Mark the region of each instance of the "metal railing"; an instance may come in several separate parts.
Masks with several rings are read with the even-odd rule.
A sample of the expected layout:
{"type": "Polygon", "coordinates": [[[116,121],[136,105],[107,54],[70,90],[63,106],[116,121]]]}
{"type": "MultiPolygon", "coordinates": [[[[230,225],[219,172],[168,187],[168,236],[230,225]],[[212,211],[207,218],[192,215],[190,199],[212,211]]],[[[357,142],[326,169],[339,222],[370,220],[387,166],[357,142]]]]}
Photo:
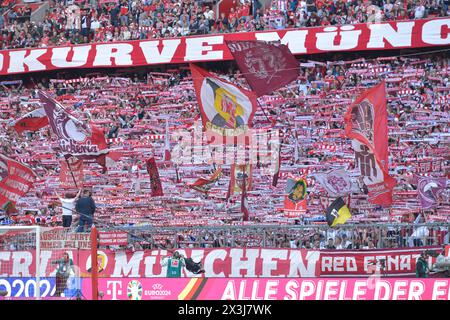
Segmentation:
{"type": "Polygon", "coordinates": [[[414,224],[400,223],[398,224],[355,224],[344,225],[337,228],[330,228],[326,225],[256,225],[234,226],[208,226],[186,227],[154,227],[150,226],[136,227],[115,227],[115,230],[122,230],[130,233],[130,242],[140,245],[144,248],[160,248],[213,247],[262,247],[323,248],[327,245],[330,238],[332,243],[343,248],[360,249],[367,247],[372,248],[394,248],[433,245],[444,245],[444,236],[450,232],[450,223],[430,223],[414,224]]]}

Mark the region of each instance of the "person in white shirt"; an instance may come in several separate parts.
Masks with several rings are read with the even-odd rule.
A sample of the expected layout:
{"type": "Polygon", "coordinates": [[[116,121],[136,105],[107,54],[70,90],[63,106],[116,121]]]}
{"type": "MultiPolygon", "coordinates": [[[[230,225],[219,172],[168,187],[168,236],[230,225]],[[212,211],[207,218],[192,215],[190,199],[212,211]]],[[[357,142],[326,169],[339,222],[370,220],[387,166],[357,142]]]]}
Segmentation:
{"type": "Polygon", "coordinates": [[[96,18],[94,18],[91,23],[91,30],[95,30],[95,31],[100,28],[100,23],[98,19],[96,18]]]}
{"type": "Polygon", "coordinates": [[[425,7],[422,5],[420,5],[416,7],[415,12],[415,19],[422,19],[424,17],[425,13],[425,7]]]}
{"type": "Polygon", "coordinates": [[[209,20],[214,20],[215,15],[213,10],[209,9],[209,6],[207,6],[204,13],[205,18],[209,20]]]}
{"type": "Polygon", "coordinates": [[[72,215],[75,210],[75,208],[76,202],[79,197],[81,193],[81,188],[77,193],[74,198],[72,193],[66,193],[64,198],[56,192],[56,193],[58,197],[61,202],[62,208],[62,213],[63,227],[68,228],[71,226],[72,222],[72,215]]]}

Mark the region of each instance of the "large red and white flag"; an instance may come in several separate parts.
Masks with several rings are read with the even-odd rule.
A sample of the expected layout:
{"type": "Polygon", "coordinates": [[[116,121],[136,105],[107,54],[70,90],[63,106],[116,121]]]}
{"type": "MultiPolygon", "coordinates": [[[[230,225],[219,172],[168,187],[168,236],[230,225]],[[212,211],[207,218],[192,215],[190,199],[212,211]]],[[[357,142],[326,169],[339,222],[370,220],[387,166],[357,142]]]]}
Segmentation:
{"type": "Polygon", "coordinates": [[[204,128],[212,130],[226,136],[235,136],[244,133],[248,127],[251,127],[252,120],[257,107],[256,97],[254,93],[239,87],[210,73],[203,69],[191,64],[190,67],[197,99],[200,109],[204,128]]]}
{"type": "Polygon", "coordinates": [[[352,140],[352,145],[355,152],[355,158],[356,164],[359,169],[364,182],[368,189],[369,202],[376,204],[387,206],[392,204],[392,190],[396,184],[396,180],[388,175],[388,137],[387,114],[385,82],[381,83],[365,92],[360,96],[356,100],[348,109],[345,115],[346,131],[346,136],[352,140]]]}
{"type": "Polygon", "coordinates": [[[271,93],[276,90],[297,79],[299,75],[300,70],[298,62],[286,45],[274,43],[269,43],[262,41],[225,41],[240,70],[246,79],[252,90],[259,96],[271,93]]]}
{"type": "Polygon", "coordinates": [[[61,104],[40,90],[39,95],[40,100],[43,105],[51,127],[54,134],[58,137],[61,150],[63,154],[76,156],[82,159],[86,157],[98,156],[107,153],[107,145],[103,130],[91,124],[87,124],[77,119],[63,108],[61,104]]]}
{"type": "Polygon", "coordinates": [[[37,178],[37,175],[33,171],[33,170],[22,164],[5,156],[0,154],[0,207],[9,201],[15,203],[18,199],[26,194],[33,185],[37,178]]]}
{"type": "Polygon", "coordinates": [[[28,113],[13,122],[12,125],[16,131],[16,132],[20,134],[24,131],[36,131],[48,125],[49,124],[47,116],[45,112],[44,108],[39,108],[28,113]]]}

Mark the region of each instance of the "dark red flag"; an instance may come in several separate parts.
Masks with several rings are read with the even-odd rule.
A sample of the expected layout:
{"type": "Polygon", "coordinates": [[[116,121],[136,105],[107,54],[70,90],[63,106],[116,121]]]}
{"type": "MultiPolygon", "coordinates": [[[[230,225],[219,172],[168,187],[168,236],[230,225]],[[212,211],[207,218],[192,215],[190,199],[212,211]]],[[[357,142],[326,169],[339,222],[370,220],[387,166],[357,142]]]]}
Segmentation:
{"type": "Polygon", "coordinates": [[[385,82],[381,83],[365,92],[360,96],[356,100],[348,109],[345,115],[346,131],[347,137],[352,139],[352,145],[355,151],[355,160],[363,178],[364,184],[367,186],[369,194],[369,202],[381,205],[388,205],[392,204],[392,190],[396,184],[396,180],[388,175],[388,137],[387,114],[385,82]]]}
{"type": "Polygon", "coordinates": [[[76,156],[81,159],[84,159],[84,156],[98,156],[107,152],[107,144],[104,135],[103,130],[91,124],[88,125],[77,119],[63,108],[57,101],[40,91],[39,96],[40,100],[43,105],[51,127],[54,134],[58,137],[61,150],[64,154],[68,154],[76,156]]]}
{"type": "Polygon", "coordinates": [[[155,159],[156,158],[152,157],[148,159],[146,163],[147,167],[147,172],[148,172],[150,176],[151,188],[151,196],[154,197],[159,196],[163,196],[163,191],[158,170],[155,159]]]}
{"type": "Polygon", "coordinates": [[[35,173],[29,168],[22,164],[3,155],[0,155],[0,207],[9,201],[14,203],[21,197],[26,194],[33,185],[37,177],[35,173]]]}
{"type": "Polygon", "coordinates": [[[286,45],[272,43],[268,43],[263,41],[225,41],[238,66],[252,89],[258,96],[268,94],[295,80],[299,75],[299,64],[286,45]]]}

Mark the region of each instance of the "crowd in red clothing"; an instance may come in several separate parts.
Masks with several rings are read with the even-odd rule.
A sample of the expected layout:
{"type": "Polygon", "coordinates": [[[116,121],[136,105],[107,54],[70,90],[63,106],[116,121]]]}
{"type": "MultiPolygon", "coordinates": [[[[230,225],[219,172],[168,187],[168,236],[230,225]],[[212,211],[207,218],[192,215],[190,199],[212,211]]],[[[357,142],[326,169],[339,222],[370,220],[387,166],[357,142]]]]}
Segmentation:
{"type": "MultiPolygon", "coordinates": [[[[435,16],[449,16],[449,0],[422,0],[418,1],[400,0],[273,0],[271,7],[263,8],[259,0],[237,0],[235,6],[227,13],[218,14],[214,2],[201,3],[193,0],[122,0],[117,2],[99,1],[95,0],[76,2],[50,0],[50,8],[42,22],[32,22],[28,19],[18,19],[23,14],[10,10],[0,15],[0,49],[6,49],[32,47],[41,47],[98,42],[104,42],[186,36],[200,34],[208,34],[306,27],[348,24],[410,19],[419,19],[435,16]]],[[[24,7],[23,17],[29,15],[29,8],[24,7]]]]}

